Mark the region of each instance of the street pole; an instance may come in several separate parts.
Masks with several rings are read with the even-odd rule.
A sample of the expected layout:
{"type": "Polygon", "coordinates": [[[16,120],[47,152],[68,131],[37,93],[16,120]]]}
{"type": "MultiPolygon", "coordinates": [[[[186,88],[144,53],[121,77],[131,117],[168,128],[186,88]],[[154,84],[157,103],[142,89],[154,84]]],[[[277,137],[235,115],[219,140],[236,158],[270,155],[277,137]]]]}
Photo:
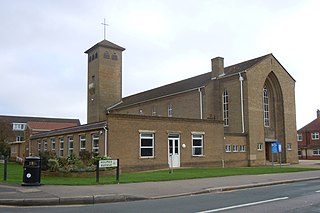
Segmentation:
{"type": "Polygon", "coordinates": [[[4,161],[4,181],[8,180],[7,179],[7,171],[8,157],[6,157],[4,161]]]}

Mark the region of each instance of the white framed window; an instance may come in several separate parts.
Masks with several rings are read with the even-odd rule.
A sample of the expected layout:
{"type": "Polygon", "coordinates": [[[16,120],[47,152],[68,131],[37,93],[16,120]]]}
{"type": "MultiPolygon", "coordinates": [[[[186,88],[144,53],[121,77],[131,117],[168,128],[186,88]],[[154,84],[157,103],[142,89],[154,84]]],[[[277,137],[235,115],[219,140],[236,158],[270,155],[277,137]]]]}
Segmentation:
{"type": "Polygon", "coordinates": [[[24,131],[26,127],[26,124],[24,123],[12,123],[12,130],[19,131],[24,131]]]}
{"type": "Polygon", "coordinates": [[[292,150],[292,145],[293,144],[289,143],[287,145],[287,150],[290,151],[292,150]]]}
{"type": "Polygon", "coordinates": [[[60,139],[59,154],[60,157],[63,157],[64,155],[64,138],[63,137],[61,138],[60,139]]]}
{"type": "Polygon", "coordinates": [[[68,156],[72,155],[74,150],[74,141],[73,136],[69,136],[68,139],[68,156]]]}
{"type": "Polygon", "coordinates": [[[240,152],[246,152],[246,145],[240,145],[240,152]]]}
{"type": "Polygon", "coordinates": [[[229,98],[228,91],[226,90],[224,90],[223,97],[223,116],[224,126],[229,126],[229,98]]]}
{"type": "Polygon", "coordinates": [[[51,138],[51,150],[54,151],[55,151],[56,147],[55,140],[55,138],[51,138]]]}
{"type": "Polygon", "coordinates": [[[204,155],[203,148],[203,134],[192,134],[192,156],[202,156],[204,155]]]}
{"type": "Polygon", "coordinates": [[[297,141],[303,141],[303,138],[302,133],[298,133],[297,136],[297,141]]]}
{"type": "Polygon", "coordinates": [[[41,141],[38,140],[38,152],[42,151],[41,150],[41,141]]]}
{"type": "Polygon", "coordinates": [[[233,152],[238,152],[239,150],[238,145],[233,145],[233,152]]]}
{"type": "Polygon", "coordinates": [[[48,146],[47,139],[44,139],[43,141],[44,147],[44,151],[48,151],[48,146]]]}
{"type": "Polygon", "coordinates": [[[263,89],[263,101],[264,117],[264,126],[266,127],[270,127],[270,123],[269,110],[269,95],[268,90],[265,86],[263,89]]]}
{"type": "Polygon", "coordinates": [[[16,141],[24,141],[24,137],[22,136],[17,136],[16,139],[16,141]]]}
{"type": "Polygon", "coordinates": [[[95,133],[96,134],[92,134],[92,153],[97,154],[99,154],[99,134],[95,133]]]}
{"type": "Polygon", "coordinates": [[[298,156],[302,156],[302,150],[300,149],[298,149],[298,156]]]}
{"type": "Polygon", "coordinates": [[[313,156],[320,156],[320,149],[313,149],[313,156]]]}
{"type": "Polygon", "coordinates": [[[319,132],[312,132],[311,134],[312,140],[319,140],[319,132]]]}
{"type": "Polygon", "coordinates": [[[262,151],[263,147],[263,144],[262,143],[258,143],[257,145],[257,149],[258,151],[262,151]]]}
{"type": "Polygon", "coordinates": [[[86,150],[86,136],[85,135],[81,135],[79,136],[80,146],[80,152],[86,150]]]}
{"type": "Polygon", "coordinates": [[[225,151],[227,152],[231,152],[231,145],[228,145],[228,143],[225,147],[225,151]]]}
{"type": "Polygon", "coordinates": [[[171,103],[168,105],[168,117],[173,117],[173,107],[171,103]]]}
{"type": "Polygon", "coordinates": [[[154,133],[140,133],[140,158],[150,158],[154,157],[154,133]]]}

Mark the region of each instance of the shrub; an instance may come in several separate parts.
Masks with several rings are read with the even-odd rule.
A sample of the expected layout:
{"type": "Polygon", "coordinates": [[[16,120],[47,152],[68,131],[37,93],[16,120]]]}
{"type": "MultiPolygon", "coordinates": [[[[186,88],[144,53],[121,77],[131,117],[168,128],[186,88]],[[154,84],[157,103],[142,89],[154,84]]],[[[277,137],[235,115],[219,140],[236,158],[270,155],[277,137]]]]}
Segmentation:
{"type": "Polygon", "coordinates": [[[39,156],[41,159],[41,169],[44,170],[48,170],[49,167],[48,164],[49,159],[52,159],[50,158],[54,159],[56,155],[55,154],[55,153],[50,152],[46,151],[45,152],[41,152],[40,151],[39,156]]]}
{"type": "Polygon", "coordinates": [[[92,159],[92,155],[89,151],[85,150],[83,150],[79,152],[79,157],[81,161],[82,161],[85,166],[90,166],[92,164],[90,160],[92,159]]]}
{"type": "Polygon", "coordinates": [[[48,162],[48,167],[49,171],[55,172],[58,171],[59,165],[58,159],[49,159],[48,162]]]}

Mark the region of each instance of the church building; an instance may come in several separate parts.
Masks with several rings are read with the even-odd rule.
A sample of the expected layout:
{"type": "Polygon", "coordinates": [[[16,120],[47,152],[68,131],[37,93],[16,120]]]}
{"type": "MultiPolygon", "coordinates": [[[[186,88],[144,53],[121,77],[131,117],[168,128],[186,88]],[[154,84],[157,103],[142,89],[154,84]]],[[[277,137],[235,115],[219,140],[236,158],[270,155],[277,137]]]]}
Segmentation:
{"type": "Polygon", "coordinates": [[[126,97],[122,97],[122,53],[125,49],[107,40],[103,40],[93,46],[85,52],[88,56],[87,125],[32,135],[34,155],[41,151],[41,144],[43,140],[50,141],[50,138],[57,138],[57,141],[62,141],[60,156],[65,158],[70,152],[70,145],[73,153],[77,154],[82,150],[86,149],[101,155],[107,155],[114,159],[119,158],[123,169],[133,171],[139,170],[158,169],[170,167],[226,167],[266,165],[272,159],[289,163],[298,163],[296,132],[295,93],[295,80],[272,54],[266,55],[225,67],[223,57],[218,57],[211,59],[211,71],[194,77],[126,97]],[[282,148],[279,159],[279,154],[273,154],[271,144],[275,142],[280,143],[282,148]]]}

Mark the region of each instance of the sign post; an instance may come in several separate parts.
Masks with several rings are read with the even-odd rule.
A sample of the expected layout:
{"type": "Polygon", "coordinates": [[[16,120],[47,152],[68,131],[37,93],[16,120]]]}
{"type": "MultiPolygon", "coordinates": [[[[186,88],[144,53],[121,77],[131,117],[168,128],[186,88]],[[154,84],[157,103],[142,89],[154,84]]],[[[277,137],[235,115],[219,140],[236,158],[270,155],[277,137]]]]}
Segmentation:
{"type": "Polygon", "coordinates": [[[100,173],[99,170],[101,168],[112,168],[116,167],[116,180],[119,185],[119,179],[120,169],[119,171],[120,166],[119,159],[115,160],[101,160],[97,161],[96,174],[96,181],[98,184],[99,180],[100,173]]]}
{"type": "Polygon", "coordinates": [[[273,168],[274,164],[273,154],[278,153],[278,149],[277,144],[276,142],[272,142],[271,144],[272,150],[272,166],[273,168]]]}
{"type": "Polygon", "coordinates": [[[5,160],[0,160],[0,163],[3,164],[4,164],[4,176],[3,180],[6,181],[7,179],[7,170],[8,158],[3,159],[5,160]]]}
{"type": "Polygon", "coordinates": [[[282,146],[280,142],[276,143],[278,144],[278,151],[280,154],[280,167],[281,169],[282,159],[282,146]]]}
{"type": "Polygon", "coordinates": [[[278,154],[277,155],[277,157],[279,152],[280,154],[280,167],[281,169],[282,157],[281,159],[282,151],[282,144],[279,142],[272,142],[271,147],[272,145],[272,166],[274,165],[273,156],[274,153],[278,154]]]}

